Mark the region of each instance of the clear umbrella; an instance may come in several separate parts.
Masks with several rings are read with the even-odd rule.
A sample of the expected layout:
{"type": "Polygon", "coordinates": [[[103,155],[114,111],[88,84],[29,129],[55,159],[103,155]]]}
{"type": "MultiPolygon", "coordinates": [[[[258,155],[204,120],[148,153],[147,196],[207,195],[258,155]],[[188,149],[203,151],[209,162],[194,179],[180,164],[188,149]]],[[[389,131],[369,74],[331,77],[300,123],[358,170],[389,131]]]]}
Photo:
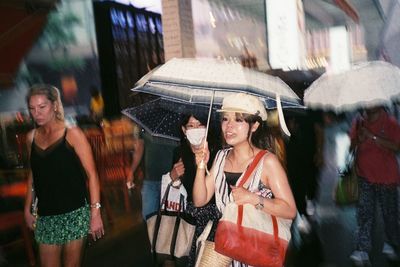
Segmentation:
{"type": "Polygon", "coordinates": [[[160,96],[175,101],[184,101],[189,103],[204,104],[211,104],[209,103],[221,104],[224,97],[230,94],[238,92],[248,93],[259,97],[265,104],[266,108],[278,108],[282,129],[286,134],[290,135],[284,122],[282,108],[302,108],[299,98],[287,84],[277,77],[252,70],[243,67],[239,64],[213,59],[188,59],[174,58],[143,77],[131,91],[142,92],[160,96]]]}
{"type": "Polygon", "coordinates": [[[351,111],[359,108],[363,108],[389,104],[393,101],[400,99],[400,69],[390,63],[382,61],[372,61],[353,66],[352,69],[341,73],[330,75],[326,73],[312,83],[310,87],[304,91],[304,102],[307,107],[334,111],[338,113],[345,111],[351,111]]]}
{"type": "Polygon", "coordinates": [[[132,91],[148,93],[171,99],[193,103],[198,103],[209,104],[214,91],[215,93],[214,102],[220,104],[225,96],[234,92],[242,92],[252,94],[261,97],[268,106],[268,108],[276,108],[276,95],[280,95],[283,107],[301,107],[299,98],[289,86],[279,78],[243,67],[239,64],[219,60],[211,59],[174,58],[150,72],[140,79],[132,91]]]}

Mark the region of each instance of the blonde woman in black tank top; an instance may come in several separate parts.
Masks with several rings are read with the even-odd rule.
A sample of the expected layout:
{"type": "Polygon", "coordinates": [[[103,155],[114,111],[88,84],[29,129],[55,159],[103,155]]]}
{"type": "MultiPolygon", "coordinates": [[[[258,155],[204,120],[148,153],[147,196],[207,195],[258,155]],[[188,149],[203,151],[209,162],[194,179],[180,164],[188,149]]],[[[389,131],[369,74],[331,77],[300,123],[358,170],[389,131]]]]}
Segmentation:
{"type": "Polygon", "coordinates": [[[83,248],[86,236],[90,232],[94,240],[101,238],[105,234],[100,213],[100,194],[98,177],[90,146],[83,132],[78,127],[65,128],[63,109],[58,89],[51,85],[34,85],[28,92],[26,99],[30,114],[35,124],[36,128],[28,134],[28,148],[30,157],[31,169],[28,181],[28,188],[24,210],[27,226],[35,232],[35,238],[39,245],[39,250],[41,266],[80,266],[83,248]],[[38,202],[37,218],[32,215],[31,207],[32,203],[32,189],[34,189],[38,202]],[[87,178],[88,189],[85,187],[87,178]]]}

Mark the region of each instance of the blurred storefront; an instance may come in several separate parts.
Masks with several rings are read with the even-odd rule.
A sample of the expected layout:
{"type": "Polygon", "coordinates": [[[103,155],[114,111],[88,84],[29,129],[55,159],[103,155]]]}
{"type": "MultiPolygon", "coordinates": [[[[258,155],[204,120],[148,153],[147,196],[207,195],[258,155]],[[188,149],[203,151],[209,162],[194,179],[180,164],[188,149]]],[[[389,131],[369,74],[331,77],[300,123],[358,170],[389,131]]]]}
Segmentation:
{"type": "MultiPolygon", "coordinates": [[[[24,227],[21,210],[25,187],[27,160],[25,134],[33,126],[26,109],[25,96],[27,89],[34,83],[50,83],[60,88],[68,117],[73,119],[87,115],[90,96],[89,88],[94,85],[103,92],[106,116],[118,116],[123,108],[141,103],[142,99],[130,91],[139,78],[172,56],[209,57],[238,62],[247,67],[257,69],[282,78],[301,96],[303,90],[324,71],[341,71],[355,63],[370,60],[383,59],[400,66],[399,41],[400,1],[394,0],[195,0],[134,1],[130,0],[106,1],[78,0],[2,0],[0,4],[0,135],[0,190],[3,202],[2,211],[16,221],[1,220],[3,227],[24,227]]],[[[105,122],[103,128],[85,129],[97,157],[102,163],[101,175],[108,184],[120,188],[126,176],[123,167],[129,159],[132,133],[130,128],[117,121],[111,121],[109,125],[105,122]]],[[[16,235],[2,240],[2,244],[14,239],[16,235]]],[[[106,206],[107,216],[111,217],[110,207],[106,206]]],[[[25,242],[30,243],[29,236],[24,235],[25,242]]]]}
{"type": "Polygon", "coordinates": [[[88,105],[90,97],[89,87],[93,85],[100,86],[99,66],[97,55],[97,48],[94,27],[92,4],[91,0],[78,0],[74,1],[58,0],[34,0],[30,1],[1,1],[0,6],[1,21],[6,19],[8,23],[2,23],[0,34],[0,45],[2,58],[0,72],[0,76],[7,79],[0,81],[0,156],[6,167],[27,166],[23,154],[26,149],[24,135],[27,130],[33,127],[28,114],[25,99],[26,92],[31,85],[37,83],[46,83],[54,85],[60,89],[68,120],[73,120],[77,117],[88,114],[88,105]],[[17,13],[11,12],[17,9],[17,13]],[[11,20],[7,19],[11,15],[11,20]]]}
{"type": "MultiPolygon", "coordinates": [[[[166,0],[163,8],[169,8],[171,14],[179,14],[177,26],[183,34],[181,56],[211,57],[240,62],[245,66],[276,74],[295,87],[304,87],[324,71],[336,71],[344,69],[355,63],[368,60],[384,59],[396,64],[400,64],[398,49],[399,31],[397,25],[400,6],[397,0],[339,0],[335,1],[299,0],[272,1],[260,0],[241,1],[237,0],[166,0]]],[[[142,1],[122,0],[117,1],[65,0],[7,1],[0,3],[1,15],[8,12],[5,6],[22,8],[24,16],[18,16],[23,26],[39,10],[43,12],[52,8],[39,39],[34,39],[33,32],[39,34],[39,27],[31,31],[30,39],[24,33],[25,40],[18,39],[16,34],[11,36],[7,28],[2,28],[0,43],[1,47],[14,47],[19,54],[15,56],[5,48],[1,51],[12,60],[3,60],[2,64],[11,70],[20,64],[9,89],[0,91],[1,130],[5,133],[7,125],[14,122],[17,112],[27,115],[24,97],[28,87],[34,83],[41,82],[51,83],[62,89],[67,112],[73,117],[88,113],[87,106],[90,98],[89,87],[93,84],[103,91],[107,115],[118,115],[121,109],[141,101],[131,94],[130,90],[139,78],[165,60],[165,53],[173,46],[165,40],[174,39],[175,32],[169,32],[164,37],[162,23],[167,27],[167,12],[161,8],[162,1],[142,1]],[[144,4],[138,8],[133,7],[139,3],[144,4]],[[22,45],[25,49],[16,49],[22,45]]],[[[8,144],[7,138],[1,137],[2,147],[8,144]]],[[[7,80],[13,75],[10,71],[7,80]]]]}
{"type": "Polygon", "coordinates": [[[164,63],[164,51],[162,26],[160,14],[143,10],[130,5],[126,5],[109,1],[94,2],[94,15],[96,27],[97,42],[99,54],[101,84],[105,105],[105,116],[114,116],[119,115],[122,109],[135,104],[137,100],[132,94],[130,90],[138,80],[138,79],[158,65],[164,63]]]}

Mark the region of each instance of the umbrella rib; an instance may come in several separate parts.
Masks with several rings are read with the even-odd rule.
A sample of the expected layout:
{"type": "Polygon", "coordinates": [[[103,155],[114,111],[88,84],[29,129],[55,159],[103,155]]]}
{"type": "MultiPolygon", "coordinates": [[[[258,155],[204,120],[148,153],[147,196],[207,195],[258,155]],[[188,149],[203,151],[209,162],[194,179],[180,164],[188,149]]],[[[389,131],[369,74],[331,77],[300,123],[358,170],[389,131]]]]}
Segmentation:
{"type": "MultiPolygon", "coordinates": [[[[175,82],[170,80],[157,79],[153,77],[148,80],[148,83],[156,83],[169,85],[173,85],[189,87],[196,88],[212,88],[218,91],[220,90],[225,91],[237,91],[244,90],[244,88],[247,88],[255,92],[259,91],[259,88],[250,84],[217,84],[209,82],[203,81],[199,81],[191,80],[184,83],[184,80],[175,82]]],[[[277,93],[284,97],[291,98],[299,100],[299,97],[294,93],[290,87],[277,77],[271,76],[273,77],[269,77],[269,80],[274,81],[282,85],[283,92],[271,92],[267,91],[267,92],[263,91],[262,94],[269,95],[267,94],[273,95],[277,93]]],[[[247,92],[249,90],[245,90],[247,92]]]]}
{"type": "MultiPolygon", "coordinates": [[[[259,89],[253,86],[245,85],[238,85],[229,87],[219,86],[203,85],[205,86],[199,85],[193,85],[182,83],[169,83],[154,81],[149,81],[148,84],[152,85],[156,87],[157,87],[157,85],[173,87],[175,86],[178,87],[183,87],[202,90],[207,89],[207,90],[211,88],[215,91],[238,92],[243,92],[248,93],[259,96],[270,97],[274,97],[276,92],[262,91],[259,89]]],[[[296,95],[291,96],[287,95],[283,95],[280,93],[281,97],[283,97],[287,99],[299,100],[299,97],[296,95]]],[[[135,88],[134,90],[139,90],[135,88]]],[[[144,89],[143,92],[145,91],[144,89]]]]}

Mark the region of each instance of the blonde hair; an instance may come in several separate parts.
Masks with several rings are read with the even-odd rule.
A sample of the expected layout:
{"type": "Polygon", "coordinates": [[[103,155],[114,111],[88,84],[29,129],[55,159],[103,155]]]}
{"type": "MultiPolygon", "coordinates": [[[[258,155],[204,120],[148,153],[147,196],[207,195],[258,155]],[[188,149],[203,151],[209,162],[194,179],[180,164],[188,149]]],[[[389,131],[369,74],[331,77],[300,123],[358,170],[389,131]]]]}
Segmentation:
{"type": "Polygon", "coordinates": [[[55,104],[56,110],[55,108],[56,118],[57,119],[61,121],[64,121],[64,111],[63,106],[61,100],[59,89],[58,89],[54,86],[46,84],[34,84],[29,90],[26,96],[26,101],[28,106],[29,106],[29,102],[31,97],[35,95],[44,95],[50,101],[55,104]]]}

